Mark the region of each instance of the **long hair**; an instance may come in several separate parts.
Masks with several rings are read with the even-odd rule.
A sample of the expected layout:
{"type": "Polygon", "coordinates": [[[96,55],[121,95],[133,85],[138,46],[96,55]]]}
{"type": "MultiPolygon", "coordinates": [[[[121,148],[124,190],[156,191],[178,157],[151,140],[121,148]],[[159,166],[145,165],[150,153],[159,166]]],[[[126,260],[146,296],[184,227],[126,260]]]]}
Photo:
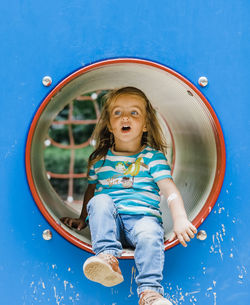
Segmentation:
{"type": "Polygon", "coordinates": [[[109,130],[108,126],[110,121],[110,109],[112,104],[122,95],[131,95],[139,97],[144,100],[145,104],[146,114],[146,123],[147,131],[143,133],[141,142],[142,146],[144,145],[148,145],[153,148],[162,151],[165,155],[167,146],[165,138],[160,125],[157,118],[155,110],[146,96],[142,91],[134,87],[122,87],[124,88],[114,89],[107,93],[104,97],[104,103],[99,120],[95,128],[93,133],[92,138],[95,142],[95,149],[90,156],[88,162],[88,172],[89,174],[90,167],[98,161],[104,158],[104,162],[108,151],[110,147],[114,146],[114,136],[109,130]]]}

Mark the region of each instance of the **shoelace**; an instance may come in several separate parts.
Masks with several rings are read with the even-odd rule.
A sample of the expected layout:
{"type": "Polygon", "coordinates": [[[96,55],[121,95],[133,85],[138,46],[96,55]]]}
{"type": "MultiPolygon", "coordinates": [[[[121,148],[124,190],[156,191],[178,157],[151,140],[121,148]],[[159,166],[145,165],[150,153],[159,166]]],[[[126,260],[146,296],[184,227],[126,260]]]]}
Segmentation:
{"type": "Polygon", "coordinates": [[[112,256],[114,255],[107,254],[103,254],[101,255],[103,259],[104,259],[109,263],[114,264],[112,263],[117,263],[117,261],[116,257],[112,256]]]}

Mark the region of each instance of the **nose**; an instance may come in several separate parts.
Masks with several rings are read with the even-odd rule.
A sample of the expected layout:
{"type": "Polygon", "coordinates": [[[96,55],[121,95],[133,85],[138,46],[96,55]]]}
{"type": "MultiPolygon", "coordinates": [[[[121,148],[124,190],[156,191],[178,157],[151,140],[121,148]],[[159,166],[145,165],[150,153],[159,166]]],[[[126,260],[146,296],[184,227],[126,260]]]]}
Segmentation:
{"type": "Polygon", "coordinates": [[[129,119],[128,115],[126,114],[125,113],[122,117],[122,121],[128,121],[129,119]]]}

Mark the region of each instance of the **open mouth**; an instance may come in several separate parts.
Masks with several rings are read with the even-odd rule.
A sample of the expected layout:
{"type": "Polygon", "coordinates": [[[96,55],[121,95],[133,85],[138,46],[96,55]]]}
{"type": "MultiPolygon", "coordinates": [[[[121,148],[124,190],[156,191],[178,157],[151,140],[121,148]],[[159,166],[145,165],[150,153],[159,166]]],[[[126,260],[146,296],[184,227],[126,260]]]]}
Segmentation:
{"type": "Polygon", "coordinates": [[[122,131],[126,131],[124,132],[129,131],[130,131],[131,127],[129,126],[123,126],[122,129],[122,131]]]}

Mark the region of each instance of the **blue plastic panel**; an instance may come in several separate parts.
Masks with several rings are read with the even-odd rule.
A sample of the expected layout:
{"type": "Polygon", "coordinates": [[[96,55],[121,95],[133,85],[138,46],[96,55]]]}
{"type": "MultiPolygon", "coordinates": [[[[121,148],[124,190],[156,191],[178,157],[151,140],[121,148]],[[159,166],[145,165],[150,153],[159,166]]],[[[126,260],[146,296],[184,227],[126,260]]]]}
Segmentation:
{"type": "Polygon", "coordinates": [[[201,90],[215,110],[224,132],[227,154],[226,174],[222,190],[214,209],[200,228],[206,230],[208,237],[205,241],[193,240],[186,249],[179,245],[167,251],[163,282],[166,293],[174,304],[212,305],[250,304],[249,256],[250,247],[249,238],[249,135],[248,78],[250,68],[249,53],[250,3],[246,1],[220,1],[198,2],[194,0],[184,1],[131,1],[87,1],[83,0],[25,1],[12,0],[1,3],[1,47],[0,51],[1,81],[1,130],[0,173],[2,208],[1,213],[0,290],[1,304],[49,304],[64,305],[73,304],[110,305],[137,304],[134,260],[122,260],[120,264],[126,281],[115,288],[106,288],[86,280],[82,273],[82,263],[91,255],[70,244],[54,231],[39,212],[30,193],[26,178],[24,161],[26,140],[31,121],[42,100],[55,85],[67,75],[85,65],[108,58],[129,57],[143,58],[161,63],[181,73],[196,85],[199,77],[203,75],[208,77],[209,85],[201,90]],[[50,75],[54,81],[48,89],[42,85],[41,81],[44,75],[50,75]],[[52,230],[53,236],[51,241],[42,240],[42,232],[46,229],[52,230]]]}

